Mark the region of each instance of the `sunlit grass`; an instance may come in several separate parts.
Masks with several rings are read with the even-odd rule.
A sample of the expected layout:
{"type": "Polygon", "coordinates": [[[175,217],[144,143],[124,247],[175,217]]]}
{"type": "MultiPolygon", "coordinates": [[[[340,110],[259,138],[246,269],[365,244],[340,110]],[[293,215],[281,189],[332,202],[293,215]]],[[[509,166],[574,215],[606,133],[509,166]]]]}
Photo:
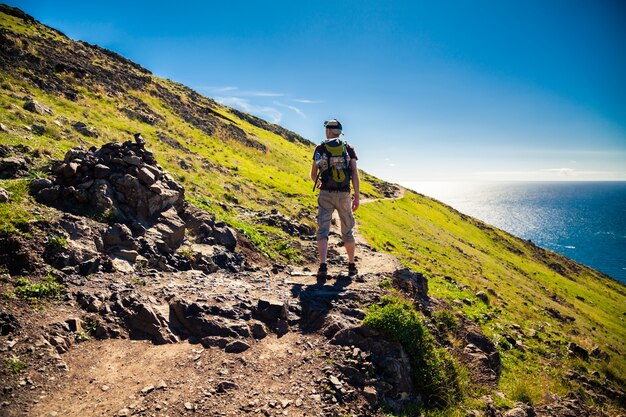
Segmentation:
{"type": "MultiPolygon", "coordinates": [[[[503,371],[500,386],[507,395],[540,403],[541,399],[529,381],[540,379],[548,392],[564,393],[565,372],[574,368],[577,362],[567,357],[567,345],[571,340],[589,350],[596,346],[612,346],[623,352],[626,347],[626,331],[623,325],[623,316],[626,297],[623,286],[583,266],[578,272],[568,271],[566,277],[550,269],[547,263],[561,259],[559,255],[547,253],[502,231],[486,226],[428,198],[409,192],[402,200],[376,202],[365,205],[357,212],[361,232],[375,247],[398,256],[404,264],[425,274],[430,279],[429,286],[432,295],[449,301],[454,308],[480,325],[488,336],[502,345],[503,371]],[[524,344],[524,352],[508,345],[503,335],[513,335],[524,344]],[[563,315],[574,318],[573,322],[561,322],[546,312],[547,307],[554,309],[563,315]],[[523,332],[536,331],[536,338],[518,334],[511,329],[513,324],[521,326],[523,332]],[[489,304],[483,303],[475,295],[479,290],[489,293],[489,304]]],[[[584,367],[586,375],[596,370],[610,378],[613,374],[602,361],[593,360],[584,367]]],[[[611,352],[611,361],[613,369],[623,369],[625,358],[611,352]]]]}

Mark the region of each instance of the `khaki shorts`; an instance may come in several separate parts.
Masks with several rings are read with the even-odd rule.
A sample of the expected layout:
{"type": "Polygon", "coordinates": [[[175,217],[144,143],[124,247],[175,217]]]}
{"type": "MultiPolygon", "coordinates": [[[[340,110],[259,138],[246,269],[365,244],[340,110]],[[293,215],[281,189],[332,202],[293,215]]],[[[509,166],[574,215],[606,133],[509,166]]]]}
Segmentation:
{"type": "Polygon", "coordinates": [[[342,240],[344,243],[355,242],[354,233],[353,229],[355,225],[355,221],[352,209],[351,192],[337,192],[325,190],[321,190],[318,197],[318,214],[317,219],[318,227],[317,240],[328,238],[333,211],[337,209],[340,219],[342,240]]]}

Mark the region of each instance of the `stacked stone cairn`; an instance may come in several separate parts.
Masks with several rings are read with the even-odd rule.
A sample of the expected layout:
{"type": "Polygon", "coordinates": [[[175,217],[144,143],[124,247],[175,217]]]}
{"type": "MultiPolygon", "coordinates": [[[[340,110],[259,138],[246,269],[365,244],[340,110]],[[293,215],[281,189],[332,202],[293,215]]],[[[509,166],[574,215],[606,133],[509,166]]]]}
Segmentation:
{"type": "Polygon", "coordinates": [[[70,209],[77,205],[91,209],[98,215],[124,220],[150,221],[155,216],[172,207],[182,211],[184,199],[184,188],[179,184],[157,164],[152,153],[145,149],[145,140],[137,133],[134,142],[128,141],[121,144],[116,142],[104,144],[101,148],[92,147],[88,150],[82,146],[73,148],[66,153],[64,160],[52,165],[53,179],[36,179],[31,186],[40,202],[70,209]]]}
{"type": "Polygon", "coordinates": [[[184,201],[184,187],[175,181],[156,161],[152,152],[145,148],[146,141],[137,133],[134,141],[106,143],[100,148],[79,146],[69,150],[63,160],[52,164],[50,178],[41,178],[31,181],[31,189],[39,202],[78,214],[86,214],[107,224],[96,244],[101,252],[133,264],[139,260],[146,262],[151,266],[166,270],[191,268],[190,260],[174,252],[184,243],[186,228],[190,228],[197,243],[223,246],[227,251],[212,251],[216,260],[199,260],[206,270],[212,271],[222,267],[237,269],[233,265],[243,262],[233,253],[236,243],[236,233],[224,224],[214,222],[213,217],[203,211],[187,206],[184,201]]]}

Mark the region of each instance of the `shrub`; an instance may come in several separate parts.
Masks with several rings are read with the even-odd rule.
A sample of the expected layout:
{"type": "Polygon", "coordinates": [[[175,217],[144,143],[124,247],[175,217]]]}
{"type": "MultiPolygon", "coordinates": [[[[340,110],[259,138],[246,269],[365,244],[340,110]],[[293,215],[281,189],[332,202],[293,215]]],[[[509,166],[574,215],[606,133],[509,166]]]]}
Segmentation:
{"type": "Polygon", "coordinates": [[[51,275],[47,275],[42,282],[37,282],[35,283],[26,278],[18,278],[13,285],[16,287],[15,294],[23,298],[34,300],[47,297],[54,298],[60,298],[63,293],[63,287],[57,280],[57,278],[51,275]]]}
{"type": "Polygon", "coordinates": [[[378,286],[383,289],[389,289],[392,287],[392,283],[391,279],[387,278],[379,282],[378,286]]]}
{"type": "Polygon", "coordinates": [[[273,249],[282,256],[290,262],[299,262],[302,260],[301,253],[298,249],[293,248],[291,243],[286,240],[277,240],[273,245],[273,249]]]}
{"type": "Polygon", "coordinates": [[[8,369],[14,374],[18,374],[19,373],[25,369],[27,365],[27,363],[21,360],[18,356],[14,355],[5,360],[5,364],[8,369]]]}
{"type": "Polygon", "coordinates": [[[508,342],[506,338],[499,334],[495,334],[492,339],[494,344],[499,350],[506,351],[512,349],[512,345],[508,342]]]}
{"type": "Polygon", "coordinates": [[[417,312],[411,303],[392,296],[385,296],[381,299],[382,305],[374,305],[369,308],[363,324],[371,326],[379,330],[390,339],[400,342],[409,356],[411,361],[413,381],[422,394],[426,404],[433,407],[444,407],[452,404],[461,398],[461,393],[457,371],[452,358],[445,349],[438,348],[432,336],[422,323],[417,312]]]}
{"type": "Polygon", "coordinates": [[[83,327],[88,334],[90,335],[94,335],[96,331],[98,324],[98,323],[97,319],[88,316],[84,316],[82,319],[83,323],[83,327]]]}
{"type": "Polygon", "coordinates": [[[511,400],[521,402],[532,405],[537,403],[537,402],[541,397],[545,389],[543,384],[538,383],[537,379],[530,376],[519,379],[517,379],[511,391],[509,396],[511,400]]]}
{"type": "Polygon", "coordinates": [[[77,331],[74,336],[75,338],[75,342],[80,343],[89,340],[89,335],[87,332],[83,331],[77,331]]]}
{"type": "Polygon", "coordinates": [[[47,247],[50,251],[55,253],[60,252],[66,249],[67,249],[68,243],[66,238],[62,236],[58,235],[53,235],[51,236],[50,236],[47,243],[47,247]]]}
{"type": "Polygon", "coordinates": [[[440,331],[454,331],[458,329],[458,323],[457,319],[455,315],[452,311],[448,310],[439,310],[433,313],[433,317],[435,320],[440,331]]]}
{"type": "Polygon", "coordinates": [[[108,209],[104,211],[99,213],[95,213],[91,216],[94,220],[99,222],[102,223],[109,223],[114,221],[117,219],[117,215],[113,209],[108,209]]]}
{"type": "Polygon", "coordinates": [[[192,247],[188,246],[189,247],[183,247],[179,249],[179,252],[181,256],[182,256],[190,262],[192,262],[192,263],[196,261],[196,254],[193,250],[192,247]]]}
{"type": "Polygon", "coordinates": [[[146,285],[146,282],[143,280],[135,277],[131,277],[130,280],[133,283],[137,285],[144,286],[146,285]]]}

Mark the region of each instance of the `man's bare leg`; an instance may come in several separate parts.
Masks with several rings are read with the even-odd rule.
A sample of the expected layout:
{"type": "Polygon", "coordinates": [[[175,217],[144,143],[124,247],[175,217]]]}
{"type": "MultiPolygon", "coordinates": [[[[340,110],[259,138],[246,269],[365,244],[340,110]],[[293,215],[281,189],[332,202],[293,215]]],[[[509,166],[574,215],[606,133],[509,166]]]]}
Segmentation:
{"type": "Polygon", "coordinates": [[[345,242],[344,244],[347,254],[349,263],[354,263],[355,253],[355,242],[345,242]]]}
{"type": "Polygon", "coordinates": [[[323,264],[327,262],[327,260],[328,238],[322,238],[317,240],[318,255],[319,263],[323,264]]]}

